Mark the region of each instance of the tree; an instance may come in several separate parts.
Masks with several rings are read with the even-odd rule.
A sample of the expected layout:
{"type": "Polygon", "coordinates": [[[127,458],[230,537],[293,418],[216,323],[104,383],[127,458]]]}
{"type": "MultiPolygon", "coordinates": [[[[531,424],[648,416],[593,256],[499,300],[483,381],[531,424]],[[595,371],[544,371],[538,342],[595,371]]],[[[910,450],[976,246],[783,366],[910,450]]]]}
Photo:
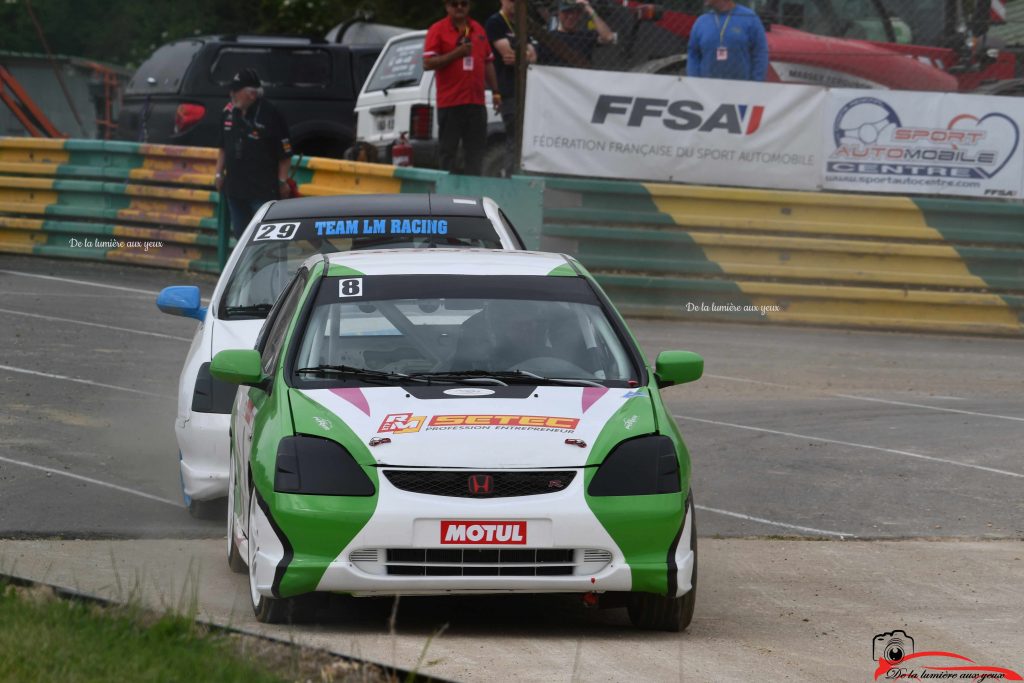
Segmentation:
{"type": "MultiPolygon", "coordinates": [[[[263,33],[323,36],[331,28],[360,12],[373,15],[375,21],[417,29],[424,28],[444,15],[443,2],[413,2],[402,0],[177,0],[170,2],[155,0],[4,0],[0,7],[0,46],[9,51],[42,53],[43,49],[28,15],[29,2],[54,53],[83,57],[126,66],[137,65],[161,44],[189,36],[229,33],[263,33]]],[[[498,8],[498,0],[480,0],[472,13],[479,21],[498,8]]]]}

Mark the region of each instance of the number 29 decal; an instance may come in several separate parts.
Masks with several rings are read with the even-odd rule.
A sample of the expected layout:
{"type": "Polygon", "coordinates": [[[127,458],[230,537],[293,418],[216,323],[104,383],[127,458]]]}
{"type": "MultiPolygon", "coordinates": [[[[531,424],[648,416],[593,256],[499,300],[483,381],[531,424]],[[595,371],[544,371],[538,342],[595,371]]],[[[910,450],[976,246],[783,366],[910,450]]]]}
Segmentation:
{"type": "Polygon", "coordinates": [[[362,278],[349,278],[340,280],[339,285],[339,297],[351,297],[362,296],[362,278]]]}
{"type": "Polygon", "coordinates": [[[298,223],[279,223],[277,224],[265,224],[258,227],[252,241],[281,240],[289,240],[293,238],[298,230],[298,223]]]}

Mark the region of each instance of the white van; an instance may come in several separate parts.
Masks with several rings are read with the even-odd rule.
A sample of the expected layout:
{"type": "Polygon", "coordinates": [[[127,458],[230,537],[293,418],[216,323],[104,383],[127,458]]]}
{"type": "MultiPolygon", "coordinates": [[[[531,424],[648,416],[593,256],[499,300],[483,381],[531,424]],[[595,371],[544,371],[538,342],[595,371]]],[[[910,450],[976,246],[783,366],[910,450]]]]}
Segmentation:
{"type": "MultiPolygon", "coordinates": [[[[435,72],[423,70],[423,45],[427,31],[415,31],[393,37],[386,43],[358,97],[355,109],[357,143],[367,143],[375,148],[378,162],[391,163],[391,148],[403,132],[407,133],[413,152],[412,165],[417,167],[438,168],[438,126],[436,112],[435,72]]],[[[500,116],[494,113],[491,103],[491,92],[487,90],[488,140],[483,162],[483,175],[500,176],[504,162],[505,131],[500,116]]]]}

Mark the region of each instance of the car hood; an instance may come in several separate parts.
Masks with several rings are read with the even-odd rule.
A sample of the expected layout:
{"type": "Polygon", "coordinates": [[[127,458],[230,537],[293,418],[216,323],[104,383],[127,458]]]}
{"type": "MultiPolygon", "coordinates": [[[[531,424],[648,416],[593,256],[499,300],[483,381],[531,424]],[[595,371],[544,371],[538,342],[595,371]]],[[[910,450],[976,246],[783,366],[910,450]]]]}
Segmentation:
{"type": "Polygon", "coordinates": [[[649,389],[544,386],[474,387],[454,385],[304,390],[291,389],[291,404],[296,432],[335,439],[347,447],[359,459],[368,451],[373,464],[416,467],[477,468],[527,468],[578,467],[586,464],[595,445],[606,450],[620,440],[656,431],[649,389]],[[370,446],[372,439],[387,439],[391,441],[370,446]],[[575,444],[566,443],[567,438],[579,441],[575,444]]]}

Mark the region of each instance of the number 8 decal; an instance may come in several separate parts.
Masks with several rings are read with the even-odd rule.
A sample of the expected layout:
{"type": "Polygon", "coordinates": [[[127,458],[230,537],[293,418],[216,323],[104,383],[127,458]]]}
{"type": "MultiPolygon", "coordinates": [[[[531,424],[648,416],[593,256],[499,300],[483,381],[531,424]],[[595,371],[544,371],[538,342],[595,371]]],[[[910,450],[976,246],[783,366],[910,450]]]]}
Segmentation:
{"type": "Polygon", "coordinates": [[[347,297],[362,296],[362,278],[342,279],[339,284],[339,297],[347,297]]]}

